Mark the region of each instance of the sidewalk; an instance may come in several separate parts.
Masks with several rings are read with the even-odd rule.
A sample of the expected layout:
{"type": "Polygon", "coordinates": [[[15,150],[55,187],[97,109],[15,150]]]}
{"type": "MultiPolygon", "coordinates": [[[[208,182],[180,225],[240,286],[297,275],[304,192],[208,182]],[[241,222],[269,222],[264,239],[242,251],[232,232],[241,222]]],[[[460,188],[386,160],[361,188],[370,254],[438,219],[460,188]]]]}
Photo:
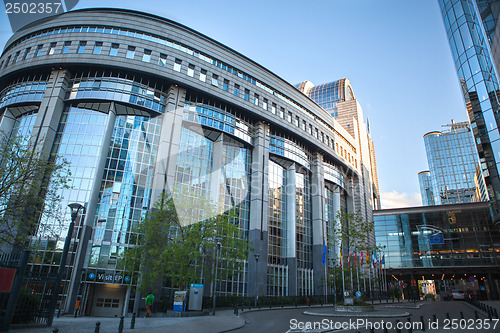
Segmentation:
{"type": "MultiPolygon", "coordinates": [[[[244,319],[233,314],[233,310],[218,310],[215,316],[187,317],[183,318],[171,317],[136,318],[135,329],[130,329],[131,317],[126,317],[124,321],[123,332],[135,332],[162,333],[168,331],[179,333],[190,333],[194,332],[211,333],[217,333],[235,329],[243,326],[245,322],[244,319]]],[[[62,317],[58,318],[54,318],[53,327],[40,327],[12,328],[7,332],[12,333],[52,333],[55,328],[59,329],[59,333],[93,333],[95,330],[96,322],[100,322],[100,333],[113,333],[118,332],[120,318],[88,317],[62,317]]]]}

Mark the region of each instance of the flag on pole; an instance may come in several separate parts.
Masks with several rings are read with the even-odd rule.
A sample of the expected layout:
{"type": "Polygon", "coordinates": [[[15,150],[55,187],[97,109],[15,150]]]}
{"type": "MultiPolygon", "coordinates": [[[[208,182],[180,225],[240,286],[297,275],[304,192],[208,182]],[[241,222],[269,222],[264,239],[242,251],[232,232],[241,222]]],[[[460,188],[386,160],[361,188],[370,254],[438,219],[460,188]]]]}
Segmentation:
{"type": "Polygon", "coordinates": [[[360,256],[360,266],[364,265],[363,264],[363,251],[361,251],[360,256]]]}
{"type": "Polygon", "coordinates": [[[355,249],[354,254],[354,267],[358,266],[357,265],[357,252],[355,249]]]}
{"type": "Polygon", "coordinates": [[[339,261],[339,265],[342,267],[343,267],[342,264],[342,248],[340,245],[339,261]]]}
{"type": "Polygon", "coordinates": [[[351,253],[349,250],[348,255],[347,262],[347,266],[350,267],[350,261],[351,253]]]}
{"type": "Polygon", "coordinates": [[[326,247],[325,240],[323,240],[323,247],[322,260],[322,264],[325,265],[326,265],[326,247]]]}

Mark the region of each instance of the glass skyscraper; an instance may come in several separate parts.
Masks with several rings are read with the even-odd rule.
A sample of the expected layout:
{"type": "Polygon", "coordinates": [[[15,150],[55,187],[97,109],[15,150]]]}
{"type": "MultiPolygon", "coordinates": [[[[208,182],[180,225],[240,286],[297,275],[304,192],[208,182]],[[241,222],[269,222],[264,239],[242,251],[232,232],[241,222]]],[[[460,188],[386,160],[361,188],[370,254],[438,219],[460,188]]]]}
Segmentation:
{"type": "Polygon", "coordinates": [[[498,38],[495,34],[499,9],[498,1],[486,0],[438,0],[443,18],[458,76],[462,89],[472,130],[478,150],[481,166],[485,179],[486,186],[490,200],[490,205],[495,223],[500,223],[499,205],[500,193],[499,165],[500,161],[500,134],[498,126],[499,116],[499,103],[500,97],[498,79],[498,72],[495,66],[498,62],[498,38]]]}
{"type": "Polygon", "coordinates": [[[478,188],[483,186],[484,180],[481,171],[478,167],[479,162],[477,152],[468,122],[455,123],[452,121],[448,131],[440,132],[436,131],[425,134],[424,139],[427,156],[429,171],[419,173],[419,179],[423,206],[432,205],[452,204],[483,201],[488,201],[487,193],[481,193],[478,188]]]}

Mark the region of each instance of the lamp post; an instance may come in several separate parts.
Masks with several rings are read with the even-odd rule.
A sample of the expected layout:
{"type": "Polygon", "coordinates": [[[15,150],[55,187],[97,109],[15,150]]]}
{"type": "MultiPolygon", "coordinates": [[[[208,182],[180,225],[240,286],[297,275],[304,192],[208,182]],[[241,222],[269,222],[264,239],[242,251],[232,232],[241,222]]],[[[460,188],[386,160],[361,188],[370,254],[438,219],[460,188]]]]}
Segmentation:
{"type": "Polygon", "coordinates": [[[255,253],[254,256],[256,261],[256,265],[255,282],[255,307],[257,307],[258,297],[258,291],[257,286],[258,286],[257,282],[258,276],[258,264],[260,255],[259,253],[255,253]]]}
{"type": "Polygon", "coordinates": [[[219,254],[221,246],[221,242],[218,240],[222,238],[216,238],[217,242],[216,262],[215,269],[215,275],[213,293],[213,315],[215,315],[216,301],[216,297],[217,279],[217,275],[219,254]]]}
{"type": "Polygon", "coordinates": [[[76,219],[80,210],[85,208],[81,204],[77,203],[72,203],[68,205],[71,209],[71,221],[69,225],[68,230],[63,249],[61,260],[58,271],[55,283],[54,290],[51,301],[49,313],[49,317],[47,321],[47,325],[51,327],[59,294],[62,277],[66,265],[66,261],[68,254],[74,227],[76,219]]]}

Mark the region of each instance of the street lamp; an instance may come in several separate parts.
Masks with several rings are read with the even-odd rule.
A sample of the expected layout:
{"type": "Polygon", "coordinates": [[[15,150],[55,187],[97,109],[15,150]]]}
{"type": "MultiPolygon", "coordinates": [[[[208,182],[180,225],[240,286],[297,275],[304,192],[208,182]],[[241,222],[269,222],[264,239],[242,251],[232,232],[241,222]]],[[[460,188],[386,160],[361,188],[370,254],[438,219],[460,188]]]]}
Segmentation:
{"type": "Polygon", "coordinates": [[[217,279],[217,275],[219,254],[222,243],[218,240],[222,240],[222,238],[216,238],[217,242],[216,262],[215,269],[215,275],[213,293],[213,315],[215,315],[216,301],[216,297],[217,279]]]}
{"type": "Polygon", "coordinates": [[[258,291],[257,286],[258,286],[257,282],[258,276],[258,263],[260,255],[259,253],[255,253],[254,256],[256,261],[256,265],[255,282],[255,307],[257,307],[258,297],[258,291]]]}
{"type": "Polygon", "coordinates": [[[54,292],[52,297],[51,302],[49,313],[49,317],[47,321],[48,326],[51,326],[52,324],[56,306],[59,294],[62,277],[66,265],[66,261],[68,254],[74,227],[76,219],[80,210],[85,208],[81,204],[77,203],[72,203],[68,205],[71,209],[71,221],[69,225],[68,230],[63,249],[61,260],[58,271],[54,288],[54,292]]]}

